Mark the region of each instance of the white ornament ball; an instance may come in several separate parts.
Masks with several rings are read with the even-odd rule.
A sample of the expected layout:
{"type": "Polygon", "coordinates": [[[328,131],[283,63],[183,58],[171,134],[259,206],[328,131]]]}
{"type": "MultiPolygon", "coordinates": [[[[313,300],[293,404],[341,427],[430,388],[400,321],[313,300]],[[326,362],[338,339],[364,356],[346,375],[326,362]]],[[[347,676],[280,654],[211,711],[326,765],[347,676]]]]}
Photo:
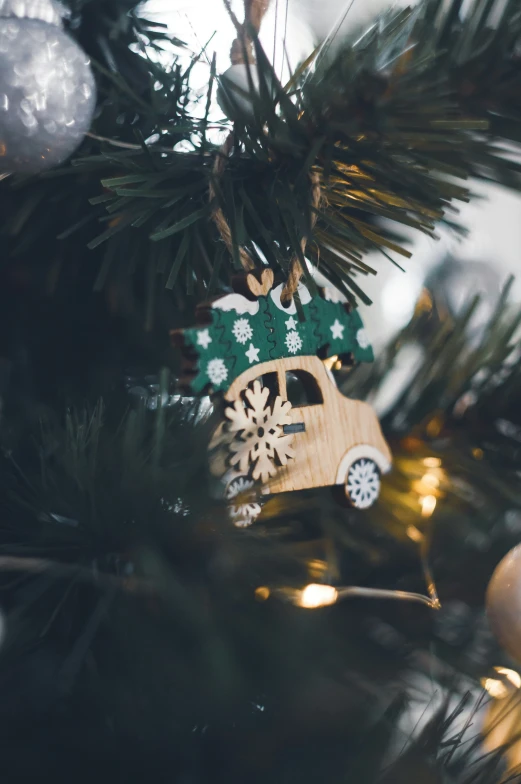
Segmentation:
{"type": "Polygon", "coordinates": [[[240,64],[233,65],[221,75],[219,87],[217,93],[217,102],[224,113],[231,121],[240,120],[251,121],[254,117],[254,104],[255,96],[259,94],[259,76],[256,64],[240,64]],[[248,75],[248,70],[251,77],[251,84],[248,75]]]}
{"type": "Polygon", "coordinates": [[[79,46],[61,27],[62,6],[50,0],[0,0],[0,173],[24,172],[36,173],[61,163],[71,155],[83,139],[90,126],[96,102],[95,84],[88,58],[79,46]]]}
{"type": "Polygon", "coordinates": [[[521,662],[521,545],[518,545],[509,552],[498,565],[494,572],[488,587],[486,600],[487,612],[492,628],[502,646],[512,658],[521,662]]]}

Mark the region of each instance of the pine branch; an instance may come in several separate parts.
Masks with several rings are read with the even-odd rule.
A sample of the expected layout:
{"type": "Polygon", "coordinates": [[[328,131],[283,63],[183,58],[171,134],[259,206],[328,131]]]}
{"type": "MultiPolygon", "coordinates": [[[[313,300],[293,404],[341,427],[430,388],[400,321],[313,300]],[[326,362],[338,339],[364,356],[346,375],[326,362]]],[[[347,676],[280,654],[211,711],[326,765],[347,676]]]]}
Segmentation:
{"type": "MultiPolygon", "coordinates": [[[[107,714],[119,730],[137,739],[150,730],[156,755],[161,727],[168,726],[168,739],[188,738],[193,759],[205,757],[209,735],[230,760],[235,748],[275,748],[277,762],[289,747],[300,751],[286,761],[301,782],[315,781],[317,768],[358,781],[417,783],[436,770],[459,784],[491,784],[502,780],[502,751],[484,756],[480,736],[470,741],[461,734],[461,714],[470,707],[454,690],[454,670],[467,674],[467,689],[503,661],[495,642],[477,633],[482,593],[494,564],[519,537],[506,523],[521,507],[521,486],[518,474],[520,372],[512,361],[520,347],[516,332],[520,319],[518,309],[509,307],[507,288],[478,341],[472,327],[473,302],[460,315],[440,324],[436,291],[423,298],[411,323],[372,371],[363,391],[369,393],[388,380],[393,359],[407,343],[424,347],[424,358],[383,421],[395,455],[393,473],[385,478],[381,504],[363,516],[337,509],[326,491],[272,499],[264,517],[249,532],[232,528],[222,507],[210,497],[204,470],[210,424],[200,420],[187,402],[160,412],[135,410],[121,419],[110,405],[91,412],[44,416],[32,407],[20,413],[25,427],[18,441],[8,395],[3,423],[0,492],[6,513],[0,539],[0,576],[5,606],[18,606],[26,624],[13,633],[2,654],[12,667],[23,667],[25,650],[58,649],[58,676],[45,681],[63,685],[62,675],[84,642],[102,596],[111,596],[99,633],[88,640],[88,656],[75,667],[77,682],[67,686],[67,727],[94,702],[105,734],[107,714]],[[300,589],[311,580],[399,590],[422,589],[418,545],[432,526],[435,533],[430,555],[442,605],[435,622],[429,609],[404,603],[347,602],[323,611],[305,611],[277,599],[277,585],[300,589]],[[421,732],[404,740],[406,751],[391,764],[383,758],[404,706],[399,700],[386,711],[398,679],[408,670],[440,683],[450,682],[450,695],[421,732]],[[459,641],[446,644],[436,630],[451,633],[451,619],[443,614],[454,601],[471,603],[459,641]],[[428,491],[438,502],[430,518],[423,516],[421,500],[428,491]],[[258,601],[257,588],[275,586],[267,601],[258,601]],[[140,586],[153,584],[152,595],[141,596],[140,586]]],[[[230,772],[227,780],[243,782],[259,771],[257,750],[241,758],[242,768],[230,772]]],[[[354,390],[363,388],[359,368],[348,378],[354,390]]],[[[52,722],[51,734],[55,742],[63,725],[52,722]]],[[[85,736],[74,722],[77,743],[85,736]]]]}
{"type": "MultiPolygon", "coordinates": [[[[56,427],[43,431],[42,445],[47,449],[42,477],[28,459],[31,507],[37,498],[48,510],[71,500],[71,488],[82,490],[74,510],[80,525],[66,535],[67,525],[57,520],[44,528],[24,525],[23,505],[18,508],[17,540],[8,542],[6,525],[2,533],[2,552],[38,552],[44,540],[47,552],[59,553],[59,562],[36,556],[0,555],[0,569],[5,594],[17,597],[31,623],[29,638],[13,639],[3,659],[23,667],[23,649],[43,625],[38,648],[49,642],[65,649],[57,685],[85,634],[98,588],[108,589],[114,605],[105,611],[100,631],[89,642],[88,662],[78,662],[76,682],[68,686],[66,723],[75,727],[77,743],[83,742],[77,719],[94,700],[104,726],[109,705],[113,722],[112,739],[125,727],[141,749],[143,731],[150,730],[157,752],[160,725],[167,718],[176,722],[168,740],[186,736],[198,760],[207,753],[206,734],[218,733],[220,752],[259,738],[277,750],[274,772],[285,749],[296,743],[299,753],[287,761],[302,783],[316,779],[313,763],[358,781],[414,783],[428,779],[433,770],[442,771],[455,782],[491,784],[502,780],[502,750],[485,755],[481,736],[469,737],[461,732],[461,716],[467,711],[469,726],[477,711],[454,682],[454,670],[429,653],[412,662],[410,652],[392,651],[401,633],[388,627],[401,621],[384,609],[386,633],[378,644],[367,630],[378,626],[379,609],[373,603],[370,615],[342,605],[324,617],[318,610],[303,618],[300,611],[273,599],[262,605],[254,600],[254,587],[270,575],[297,583],[305,578],[305,563],[316,570],[320,541],[310,547],[281,536],[274,525],[263,534],[229,530],[213,511],[206,526],[193,515],[171,515],[164,528],[150,503],[163,483],[178,486],[171,461],[177,415],[163,432],[163,458],[157,475],[147,472],[148,459],[138,446],[154,420],[127,423],[117,431],[97,414],[91,418],[73,417],[65,431],[56,427]],[[391,701],[395,688],[387,689],[383,682],[406,668],[431,679],[452,684],[422,731],[404,739],[404,751],[389,762],[388,750],[407,704],[402,697],[391,701]],[[118,502],[106,510],[111,519],[107,529],[96,522],[101,504],[108,502],[107,484],[118,502]],[[130,549],[137,556],[137,573],[128,577],[117,570],[130,549]],[[257,726],[251,703],[264,711],[271,723],[257,726]],[[25,575],[24,581],[6,583],[6,568],[25,575]],[[148,696],[144,707],[128,718],[129,707],[140,705],[143,692],[148,696]],[[29,585],[37,595],[32,604],[24,603],[29,585]],[[121,549],[107,558],[107,540],[121,549]],[[142,596],[149,577],[155,590],[142,596]],[[133,518],[118,529],[129,509],[133,518]],[[204,721],[205,733],[193,732],[204,721]],[[317,710],[323,698],[327,711],[317,710]],[[123,485],[114,480],[127,477],[123,485]]],[[[259,764],[258,750],[241,757],[241,768],[228,776],[229,781],[243,781],[259,764]]],[[[383,527],[366,557],[374,563],[379,551],[389,548],[389,540],[382,542],[383,527]]],[[[362,534],[349,570],[352,575],[356,560],[365,560],[362,534]]],[[[52,722],[53,738],[61,738],[62,723],[52,722]]],[[[89,723],[89,743],[98,721],[95,716],[89,723]]],[[[34,715],[28,711],[21,724],[25,727],[34,715]]],[[[10,757],[4,755],[4,768],[10,769],[10,757]]],[[[409,604],[404,621],[411,626],[409,604]]],[[[196,492],[203,494],[201,479],[196,492]]]]}
{"type": "Polygon", "coordinates": [[[142,580],[130,577],[121,577],[111,574],[100,574],[92,569],[83,568],[70,564],[39,558],[8,556],[0,556],[0,573],[16,573],[32,575],[49,574],[53,577],[81,582],[107,589],[116,589],[137,596],[153,596],[156,592],[153,586],[142,580]]]}
{"type": "MultiPolygon", "coordinates": [[[[394,235],[402,225],[433,236],[450,203],[471,198],[465,182],[470,176],[498,182],[518,190],[520,166],[498,142],[516,142],[521,136],[521,72],[516,46],[521,30],[521,19],[514,2],[478,4],[460,21],[458,0],[445,7],[441,0],[426,0],[418,9],[385,15],[357,44],[341,47],[333,60],[325,55],[296,74],[287,93],[276,81],[270,65],[256,41],[261,88],[254,102],[255,119],[236,123],[236,146],[214,197],[232,228],[234,243],[243,245],[259,267],[266,259],[282,278],[303,234],[311,230],[309,171],[314,170],[321,178],[323,198],[313,239],[308,245],[310,260],[352,299],[365,298],[359,277],[370,272],[361,259],[371,249],[406,256],[411,255],[394,235]]],[[[154,266],[164,287],[196,288],[202,296],[212,287],[227,285],[234,270],[233,258],[223,251],[218,273],[212,267],[219,236],[210,218],[209,187],[216,149],[207,139],[207,109],[198,120],[190,87],[191,69],[177,60],[167,69],[128,49],[129,41],[153,35],[134,14],[122,25],[122,6],[115,2],[112,23],[109,12],[102,24],[118,26],[114,54],[117,70],[100,53],[95,62],[105,106],[74,165],[44,175],[39,181],[10,179],[0,185],[10,253],[30,257],[43,242],[50,255],[68,256],[85,242],[102,268],[98,286],[121,282],[130,270],[154,266]],[[95,138],[101,136],[115,141],[106,145],[95,138]],[[126,118],[123,125],[114,125],[115,116],[126,118]],[[209,264],[196,263],[203,253],[209,264]],[[118,143],[137,148],[118,149],[118,143]]],[[[99,13],[100,5],[86,3],[78,35],[88,34],[88,12],[99,13]]]]}

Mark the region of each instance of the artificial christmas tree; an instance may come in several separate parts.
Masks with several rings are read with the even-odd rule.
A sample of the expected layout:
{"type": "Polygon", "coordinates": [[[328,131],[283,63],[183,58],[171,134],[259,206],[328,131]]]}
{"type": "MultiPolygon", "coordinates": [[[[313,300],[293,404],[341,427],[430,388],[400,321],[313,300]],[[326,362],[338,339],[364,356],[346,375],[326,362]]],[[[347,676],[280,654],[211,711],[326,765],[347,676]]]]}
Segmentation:
{"type": "MultiPolygon", "coordinates": [[[[257,39],[264,3],[246,2],[246,23],[234,16],[236,62],[256,71],[245,97],[253,110],[222,121],[220,138],[214,136],[214,96],[219,80],[211,58],[204,101],[190,90],[195,55],[185,68],[186,51],[165,66],[165,29],[148,21],[132,0],[81,0],[70,4],[68,31],[90,59],[99,100],[91,129],[71,160],[38,176],[12,173],[2,179],[1,488],[3,507],[0,560],[1,609],[0,686],[1,763],[4,780],[195,782],[499,782],[515,775],[515,754],[503,754],[490,727],[501,710],[483,715],[483,702],[519,689],[518,664],[502,651],[485,618],[486,587],[497,564],[519,541],[521,508],[519,473],[519,309],[510,303],[508,282],[485,329],[472,329],[477,298],[455,313],[440,275],[428,280],[410,323],[370,363],[371,351],[358,315],[371,248],[392,259],[409,256],[403,228],[433,235],[438,221],[450,226],[453,203],[473,196],[464,180],[479,177],[519,190],[519,166],[514,153],[521,118],[520,15],[515,0],[470,3],[424,0],[415,9],[384,13],[359,41],[316,50],[282,86],[257,39]],[[249,403],[269,386],[250,376],[229,405],[225,467],[243,464],[246,501],[260,513],[248,529],[232,525],[227,500],[213,495],[211,459],[223,413],[217,394],[256,366],[311,358],[346,405],[376,398],[409,348],[417,359],[381,416],[381,446],[393,470],[376,474],[381,487],[378,502],[339,507],[322,480],[259,498],[248,443],[249,403]],[[192,373],[187,377],[171,335],[182,335],[192,373]],[[334,300],[322,298],[317,269],[335,290],[334,300]],[[416,692],[428,682],[443,696],[437,703],[416,692]],[[197,306],[226,301],[232,309],[197,306]]],[[[313,412],[295,403],[303,418],[287,423],[283,399],[279,427],[298,449],[296,425],[311,423],[313,412]]],[[[278,472],[291,452],[273,449],[265,473],[278,472]]],[[[326,443],[316,453],[317,475],[324,469],[326,443]]],[[[501,739],[515,743],[510,723],[501,739]]]]}

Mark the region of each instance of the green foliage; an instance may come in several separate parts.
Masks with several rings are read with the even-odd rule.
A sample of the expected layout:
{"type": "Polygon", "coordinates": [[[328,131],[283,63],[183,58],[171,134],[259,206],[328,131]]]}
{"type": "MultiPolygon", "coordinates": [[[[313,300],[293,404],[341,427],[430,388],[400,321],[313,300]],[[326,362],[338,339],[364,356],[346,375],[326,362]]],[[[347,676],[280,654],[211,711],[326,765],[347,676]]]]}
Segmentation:
{"type": "Polygon", "coordinates": [[[122,285],[130,273],[144,273],[149,303],[164,287],[203,298],[229,282],[238,254],[229,255],[220,240],[210,214],[219,205],[230,225],[235,246],[244,246],[259,266],[266,260],[283,277],[293,254],[301,255],[300,240],[312,233],[307,256],[348,296],[365,300],[359,277],[376,272],[362,260],[368,250],[410,256],[394,235],[403,226],[433,235],[437,221],[445,220],[451,202],[471,198],[464,181],[473,176],[519,188],[519,166],[498,143],[519,140],[520,76],[516,48],[521,22],[516,2],[474,3],[474,11],[459,20],[460,1],[426,0],[417,10],[395,12],[382,18],[357,44],[340,46],[333,60],[321,53],[296,73],[287,88],[278,85],[262,50],[256,42],[261,88],[254,102],[254,120],[235,123],[235,147],[218,182],[212,173],[217,147],[208,134],[208,113],[216,76],[212,67],[207,95],[199,101],[206,111],[194,111],[197,100],[190,90],[191,63],[186,68],[178,57],[168,68],[143,53],[144,40],[159,48],[165,34],[115,0],[109,6],[93,1],[81,5],[74,32],[92,55],[100,89],[100,111],[92,132],[72,164],[35,180],[4,181],[1,196],[9,253],[35,261],[40,246],[61,267],[84,242],[94,253],[80,254],[98,269],[95,286],[122,285]],[[323,200],[312,232],[309,173],[320,174],[323,200]],[[214,204],[208,203],[211,180],[216,194],[214,204]]]}
{"type": "MultiPolygon", "coordinates": [[[[187,400],[153,411],[131,409],[119,386],[127,363],[171,364],[167,335],[170,327],[192,322],[193,304],[229,284],[236,267],[210,218],[209,187],[218,146],[209,131],[208,94],[194,107],[190,67],[180,58],[166,69],[157,56],[165,31],[141,18],[130,0],[78,0],[72,3],[71,29],[93,60],[101,100],[93,131],[72,164],[38,178],[9,178],[0,184],[3,242],[0,456],[0,588],[9,635],[0,650],[0,725],[4,780],[171,782],[371,782],[487,784],[501,781],[501,754],[484,756],[478,738],[467,744],[455,723],[463,706],[444,704],[392,765],[384,755],[404,708],[395,687],[410,669],[452,692],[458,673],[470,687],[494,665],[511,664],[486,632],[482,606],[484,588],[497,561],[518,541],[521,516],[518,313],[503,295],[491,323],[477,336],[472,323],[475,301],[461,314],[440,315],[435,292],[420,304],[411,323],[375,364],[350,371],[342,386],[349,395],[371,398],[387,384],[407,345],[416,347],[421,357],[382,422],[396,458],[377,507],[364,515],[338,508],[325,490],[270,499],[252,530],[235,530],[208,490],[205,455],[212,422],[187,400]],[[424,592],[418,545],[412,534],[424,536],[442,604],[439,614],[404,603],[351,602],[310,613],[276,599],[256,600],[259,586],[300,588],[311,580],[424,592]],[[426,457],[440,462],[437,506],[429,522],[422,518],[420,502],[426,457]],[[467,614],[451,625],[450,608],[464,604],[467,614]],[[104,391],[107,405],[84,405],[104,391]],[[155,49],[148,57],[138,46],[145,38],[155,49]]],[[[244,245],[258,266],[267,259],[282,279],[302,237],[311,233],[309,172],[320,174],[324,199],[306,253],[342,291],[361,297],[359,277],[371,273],[362,256],[369,249],[398,252],[397,230],[407,225],[430,234],[453,200],[469,197],[463,181],[471,175],[519,187],[519,171],[497,141],[518,141],[520,81],[517,45],[521,23],[516,1],[474,3],[474,13],[459,22],[460,1],[427,0],[418,12],[400,12],[375,27],[353,48],[341,47],[333,59],[324,51],[268,99],[271,69],[257,46],[263,85],[252,124],[236,123],[234,150],[214,191],[238,245],[244,245]]]]}
{"type": "MultiPolygon", "coordinates": [[[[394,360],[407,343],[426,349],[410,385],[384,418],[386,436],[394,442],[395,470],[385,479],[381,504],[369,513],[340,510],[324,491],[274,498],[251,531],[234,529],[209,493],[204,465],[212,421],[187,399],[154,412],[137,408],[121,418],[121,403],[115,399],[89,413],[70,411],[65,417],[22,409],[20,418],[33,423],[14,440],[10,395],[2,430],[1,499],[5,514],[0,543],[0,574],[10,633],[0,652],[0,672],[18,674],[0,685],[0,727],[8,745],[3,758],[4,770],[28,777],[38,768],[59,781],[101,768],[108,775],[116,761],[129,782],[161,781],[165,766],[174,782],[189,774],[198,782],[254,780],[256,774],[283,783],[290,774],[300,782],[315,781],[319,772],[326,781],[395,782],[410,784],[448,779],[459,784],[490,784],[502,780],[501,754],[483,755],[479,736],[461,736],[461,714],[479,722],[464,690],[504,659],[493,640],[477,636],[477,620],[454,640],[448,609],[454,601],[478,602],[492,568],[516,539],[506,522],[521,505],[521,492],[517,475],[519,371],[511,361],[518,349],[519,312],[509,307],[505,293],[492,320],[476,342],[468,310],[441,325],[434,292],[381,362],[351,371],[349,384],[370,394],[388,381],[394,360]],[[442,603],[440,614],[404,603],[347,603],[322,611],[303,611],[272,597],[261,603],[254,596],[258,586],[301,587],[311,580],[423,591],[417,545],[407,534],[410,526],[422,527],[413,485],[425,473],[424,458],[435,454],[441,462],[440,502],[433,518],[435,533],[430,555],[442,603]],[[397,680],[411,669],[449,695],[414,739],[403,738],[403,751],[391,765],[386,753],[406,704],[395,697],[397,680]],[[18,678],[30,683],[30,697],[21,711],[18,678]],[[31,741],[32,755],[20,755],[20,738],[31,741]],[[474,390],[473,404],[464,411],[459,401],[474,390]],[[461,687],[455,683],[455,669],[467,677],[461,687]],[[484,413],[492,404],[495,419],[484,413]]],[[[165,377],[158,388],[162,400],[167,389],[165,377]]]]}

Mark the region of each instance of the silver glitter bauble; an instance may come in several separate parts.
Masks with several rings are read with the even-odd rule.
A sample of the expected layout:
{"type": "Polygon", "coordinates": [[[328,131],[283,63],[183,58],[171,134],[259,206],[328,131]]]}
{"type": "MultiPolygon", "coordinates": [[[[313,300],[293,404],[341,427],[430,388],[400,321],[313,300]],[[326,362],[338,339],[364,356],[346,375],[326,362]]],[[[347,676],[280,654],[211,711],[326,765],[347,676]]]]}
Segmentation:
{"type": "Polygon", "coordinates": [[[486,600],[487,612],[491,626],[500,643],[513,659],[521,662],[521,544],[509,552],[499,564],[495,570],[488,587],[486,600]]]}
{"type": "Polygon", "coordinates": [[[52,0],[0,0],[0,173],[24,172],[36,173],[61,163],[78,147],[90,126],[96,102],[95,84],[87,56],[70,36],[61,29],[62,6],[52,0]]]}

